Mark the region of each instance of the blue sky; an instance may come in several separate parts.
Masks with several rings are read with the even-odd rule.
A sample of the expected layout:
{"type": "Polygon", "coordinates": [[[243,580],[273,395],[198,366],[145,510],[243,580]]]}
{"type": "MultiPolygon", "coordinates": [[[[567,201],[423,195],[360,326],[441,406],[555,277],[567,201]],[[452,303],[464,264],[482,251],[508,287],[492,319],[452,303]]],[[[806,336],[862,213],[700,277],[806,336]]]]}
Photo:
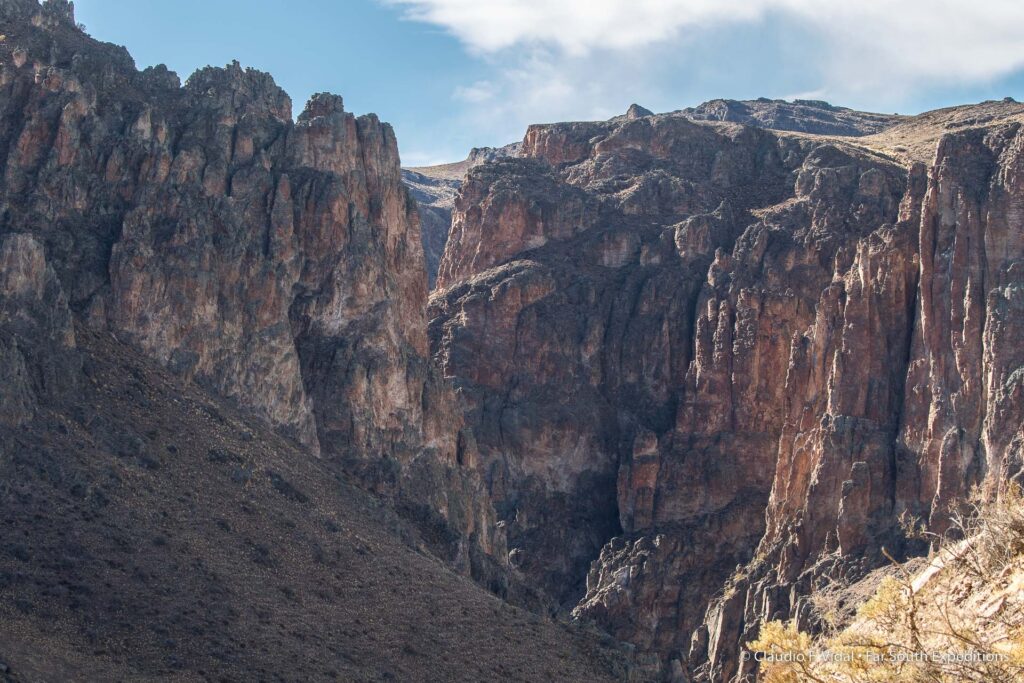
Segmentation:
{"type": "Polygon", "coordinates": [[[462,159],[472,146],[498,145],[521,138],[528,123],[605,118],[622,112],[634,101],[656,111],[671,111],[717,97],[808,97],[875,111],[911,113],[953,104],[1012,96],[1024,100],[1024,2],[1014,0],[794,0],[536,0],[274,0],[76,0],[77,17],[94,37],[127,46],[141,67],[164,62],[184,79],[198,67],[238,61],[271,73],[293,98],[297,114],[310,94],[324,90],[343,95],[350,112],[375,112],[395,126],[405,164],[417,165],[462,159]]]}

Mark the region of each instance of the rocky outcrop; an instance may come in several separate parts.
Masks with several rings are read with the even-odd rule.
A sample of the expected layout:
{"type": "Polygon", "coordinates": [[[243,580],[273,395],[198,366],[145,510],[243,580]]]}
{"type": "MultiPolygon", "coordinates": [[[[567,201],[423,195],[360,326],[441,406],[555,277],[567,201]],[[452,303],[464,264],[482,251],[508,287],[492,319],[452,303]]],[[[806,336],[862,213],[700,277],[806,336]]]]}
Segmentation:
{"type": "Polygon", "coordinates": [[[486,162],[518,156],[522,143],[513,143],[500,147],[474,148],[464,162],[402,170],[402,178],[416,202],[420,218],[423,247],[428,277],[428,285],[431,290],[435,287],[439,265],[449,234],[454,204],[465,175],[468,170],[486,162]]]}
{"type": "Polygon", "coordinates": [[[317,94],[294,122],[291,101],[269,75],[235,65],[198,70],[184,85],[162,66],[138,72],[125,49],[95,42],[74,26],[70,3],[17,0],[2,5],[4,41],[0,42],[0,170],[0,230],[8,257],[53,289],[59,284],[75,317],[94,329],[110,331],[184,377],[225,396],[380,493],[392,499],[427,528],[438,549],[465,572],[490,573],[487,554],[506,555],[488,502],[476,493],[473,439],[462,432],[450,393],[430,366],[424,313],[427,289],[417,213],[403,185],[393,129],[373,116],[353,116],[336,95],[317,94]],[[55,277],[40,275],[35,264],[43,254],[55,277]]]}
{"type": "Polygon", "coordinates": [[[823,135],[852,136],[865,136],[879,133],[909,118],[904,116],[862,112],[832,105],[824,101],[797,99],[790,101],[760,98],[756,100],[744,101],[718,99],[709,101],[695,107],[685,109],[676,113],[694,120],[725,121],[773,129],[823,135]]]}
{"type": "MultiPolygon", "coordinates": [[[[932,167],[910,162],[900,141],[877,135],[864,145],[728,123],[696,122],[674,114],[530,127],[521,158],[472,169],[460,194],[431,309],[431,344],[436,357],[460,389],[517,570],[583,617],[660,658],[664,670],[716,681],[750,673],[739,669],[739,646],[764,620],[807,616],[804,597],[817,579],[859,576],[884,562],[882,547],[899,556],[924,550],[901,534],[898,517],[906,511],[942,531],[948,510],[975,484],[1013,477],[1020,467],[1019,357],[1003,336],[1015,334],[1021,240],[1015,215],[1022,107],[1009,102],[981,104],[985,116],[950,112],[962,132],[944,133],[932,167]]],[[[924,116],[919,130],[903,122],[904,142],[917,146],[937,129],[934,117],[924,116]]]]}
{"type": "Polygon", "coordinates": [[[628,109],[625,115],[627,119],[631,120],[648,116],[652,116],[653,112],[639,105],[634,103],[628,109]]]}
{"type": "Polygon", "coordinates": [[[0,239],[0,374],[4,379],[0,392],[0,424],[9,427],[17,427],[30,421],[37,413],[41,403],[63,402],[76,391],[80,363],[76,351],[76,338],[67,299],[53,269],[47,264],[43,247],[28,234],[8,234],[0,239]]]}

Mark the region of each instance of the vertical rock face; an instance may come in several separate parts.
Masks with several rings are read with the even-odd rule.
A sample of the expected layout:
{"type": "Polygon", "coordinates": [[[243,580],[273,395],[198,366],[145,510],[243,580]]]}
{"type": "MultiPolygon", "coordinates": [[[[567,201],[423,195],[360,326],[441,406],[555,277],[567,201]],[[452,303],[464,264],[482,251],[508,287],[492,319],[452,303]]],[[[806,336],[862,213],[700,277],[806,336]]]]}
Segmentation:
{"type": "Polygon", "coordinates": [[[763,619],[814,618],[803,598],[818,581],[856,577],[884,562],[882,547],[897,555],[916,550],[903,536],[897,519],[906,513],[938,532],[946,529],[949,515],[979,483],[994,496],[1004,481],[1021,478],[1020,354],[1007,335],[1018,335],[1021,249],[1024,245],[1019,210],[1024,193],[1020,180],[1022,129],[1018,111],[1013,121],[942,136],[930,169],[914,166],[898,222],[859,245],[853,265],[823,294],[816,323],[795,341],[788,372],[789,415],[779,443],[777,469],[767,513],[768,528],[757,554],[738,581],[745,601],[718,601],[715,610],[732,610],[734,617],[718,638],[731,645],[716,652],[695,647],[695,660],[708,659],[698,672],[712,680],[753,674],[737,667],[736,642],[752,638],[763,619]]]}
{"type": "Polygon", "coordinates": [[[14,428],[30,420],[38,408],[40,401],[60,402],[75,392],[79,362],[75,354],[76,340],[67,300],[52,268],[47,264],[43,247],[28,234],[9,234],[0,238],[0,374],[4,379],[0,392],[0,424],[14,428]]]}
{"type": "Polygon", "coordinates": [[[472,439],[462,436],[450,397],[429,366],[425,316],[426,284],[417,214],[402,183],[395,134],[373,115],[357,117],[345,111],[340,96],[316,95],[293,123],[291,101],[268,75],[235,65],[200,70],[183,86],[162,66],[138,73],[125,50],[93,41],[74,27],[69,6],[20,0],[3,5],[4,40],[0,45],[0,155],[4,182],[0,198],[0,234],[21,233],[40,245],[76,316],[88,325],[115,333],[184,376],[209,387],[259,415],[315,453],[345,466],[372,488],[392,496],[432,526],[452,557],[465,567],[495,548],[489,504],[474,494],[472,439]]]}
{"type": "Polygon", "coordinates": [[[939,146],[922,212],[920,236],[921,264],[920,308],[915,323],[908,384],[915,389],[906,396],[905,420],[900,433],[901,445],[919,458],[923,472],[916,498],[930,503],[931,523],[939,525],[965,483],[978,482],[989,472],[1012,474],[1020,472],[1019,414],[1020,378],[1013,373],[1021,367],[1021,352],[1011,340],[1018,334],[1023,253],[1021,211],[1024,196],[1022,152],[1024,135],[1017,126],[972,131],[944,137],[939,146]]]}
{"type": "Polygon", "coordinates": [[[900,138],[824,139],[724,123],[691,122],[685,113],[530,127],[521,159],[486,164],[470,172],[458,201],[431,308],[432,351],[460,388],[517,569],[567,606],[659,658],[666,671],[686,669],[702,680],[725,680],[752,673],[739,667],[739,647],[766,618],[810,617],[804,598],[817,580],[858,576],[885,561],[880,548],[899,554],[921,551],[901,535],[898,517],[909,512],[941,531],[949,511],[975,483],[996,484],[1021,472],[1021,356],[1010,340],[1019,328],[1021,269],[1020,105],[991,103],[901,122],[900,138]],[[901,156],[904,143],[937,151],[930,167],[901,156]]]}
{"type": "MultiPolygon", "coordinates": [[[[848,234],[864,234],[894,217],[904,185],[899,168],[841,148],[742,127],[698,125],[680,117],[647,117],[609,123],[533,127],[527,135],[523,159],[496,162],[471,171],[458,201],[451,236],[439,276],[440,291],[432,300],[432,337],[438,357],[462,389],[486,464],[492,496],[506,519],[520,569],[570,606],[581,596],[587,566],[603,542],[622,531],[652,547],[658,530],[671,527],[682,537],[702,538],[696,530],[727,509],[741,537],[714,567],[670,550],[668,537],[658,545],[667,556],[694,563],[694,571],[717,571],[707,589],[713,591],[737,562],[746,561],[760,535],[773,465],[771,450],[782,429],[782,400],[791,333],[806,326],[848,234]]],[[[646,645],[697,624],[702,608],[693,606],[682,624],[677,611],[659,616],[661,636],[648,632],[646,645]]],[[[613,609],[604,583],[620,581],[619,567],[589,577],[601,601],[583,603],[582,611],[613,609]]],[[[651,621],[631,596],[616,596],[627,619],[651,621]]],[[[643,593],[642,582],[672,579],[633,576],[629,583],[643,593]]],[[[612,555],[628,565],[632,556],[619,548],[612,555]]]]}
{"type": "Polygon", "coordinates": [[[439,266],[449,235],[454,203],[467,171],[486,162],[518,156],[521,150],[521,143],[513,143],[500,147],[474,148],[463,162],[402,170],[403,180],[417,204],[421,223],[422,240],[430,290],[435,287],[439,266]]]}

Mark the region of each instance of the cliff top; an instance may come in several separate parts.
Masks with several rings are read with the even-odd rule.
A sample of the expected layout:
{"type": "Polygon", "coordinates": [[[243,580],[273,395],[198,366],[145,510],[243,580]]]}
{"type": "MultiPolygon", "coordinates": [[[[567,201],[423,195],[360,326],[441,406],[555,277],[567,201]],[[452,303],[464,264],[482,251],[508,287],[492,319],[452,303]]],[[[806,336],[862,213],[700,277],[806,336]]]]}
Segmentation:
{"type": "Polygon", "coordinates": [[[882,132],[856,141],[864,146],[890,155],[907,163],[918,161],[931,162],[934,158],[937,144],[943,135],[968,129],[986,127],[1003,123],[1024,123],[1024,105],[1011,98],[938,109],[907,118],[882,132]]]}
{"type": "MultiPolygon", "coordinates": [[[[637,104],[632,105],[626,113],[593,125],[620,124],[646,118],[682,117],[698,123],[743,125],[795,134],[832,138],[890,156],[905,164],[931,159],[939,139],[947,132],[1024,119],[1024,105],[1008,97],[1003,100],[949,107],[914,115],[885,114],[860,111],[816,100],[795,99],[791,101],[763,98],[745,101],[724,99],[711,100],[694,107],[661,114],[657,114],[637,104]]],[[[522,143],[513,143],[501,147],[474,148],[464,161],[425,167],[410,167],[405,170],[429,180],[460,181],[470,169],[480,164],[521,154],[522,143]]],[[[585,126],[592,122],[558,122],[529,126],[533,128],[574,127],[585,126]]]]}
{"type": "Polygon", "coordinates": [[[890,115],[860,111],[832,105],[825,101],[797,99],[790,101],[760,98],[755,100],[745,101],[718,99],[672,113],[698,121],[726,121],[776,130],[825,135],[833,135],[857,137],[877,133],[907,118],[896,114],[890,115]]]}

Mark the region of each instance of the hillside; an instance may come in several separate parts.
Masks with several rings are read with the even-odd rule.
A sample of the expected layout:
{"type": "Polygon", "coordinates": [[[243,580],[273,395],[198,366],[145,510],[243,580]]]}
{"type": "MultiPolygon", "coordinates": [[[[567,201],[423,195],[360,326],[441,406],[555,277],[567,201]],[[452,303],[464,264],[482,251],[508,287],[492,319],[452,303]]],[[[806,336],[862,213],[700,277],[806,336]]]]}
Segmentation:
{"type": "Polygon", "coordinates": [[[272,432],[257,419],[168,372],[108,334],[74,327],[51,271],[31,268],[42,263],[38,245],[23,237],[8,237],[0,249],[0,363],[8,379],[0,389],[0,515],[3,539],[0,550],[0,679],[10,683],[231,680],[326,681],[622,681],[624,660],[606,641],[509,606],[433,557],[416,529],[323,460],[272,432]]]}
{"type": "Polygon", "coordinates": [[[799,683],[828,680],[840,683],[867,683],[871,681],[1014,683],[1024,678],[1024,500],[1018,487],[1006,487],[1000,496],[969,507],[947,538],[931,538],[939,548],[928,557],[885,567],[852,586],[823,586],[812,599],[812,619],[823,625],[817,637],[802,631],[797,623],[769,623],[758,640],[750,645],[752,653],[767,661],[762,670],[764,683],[799,683]]]}

